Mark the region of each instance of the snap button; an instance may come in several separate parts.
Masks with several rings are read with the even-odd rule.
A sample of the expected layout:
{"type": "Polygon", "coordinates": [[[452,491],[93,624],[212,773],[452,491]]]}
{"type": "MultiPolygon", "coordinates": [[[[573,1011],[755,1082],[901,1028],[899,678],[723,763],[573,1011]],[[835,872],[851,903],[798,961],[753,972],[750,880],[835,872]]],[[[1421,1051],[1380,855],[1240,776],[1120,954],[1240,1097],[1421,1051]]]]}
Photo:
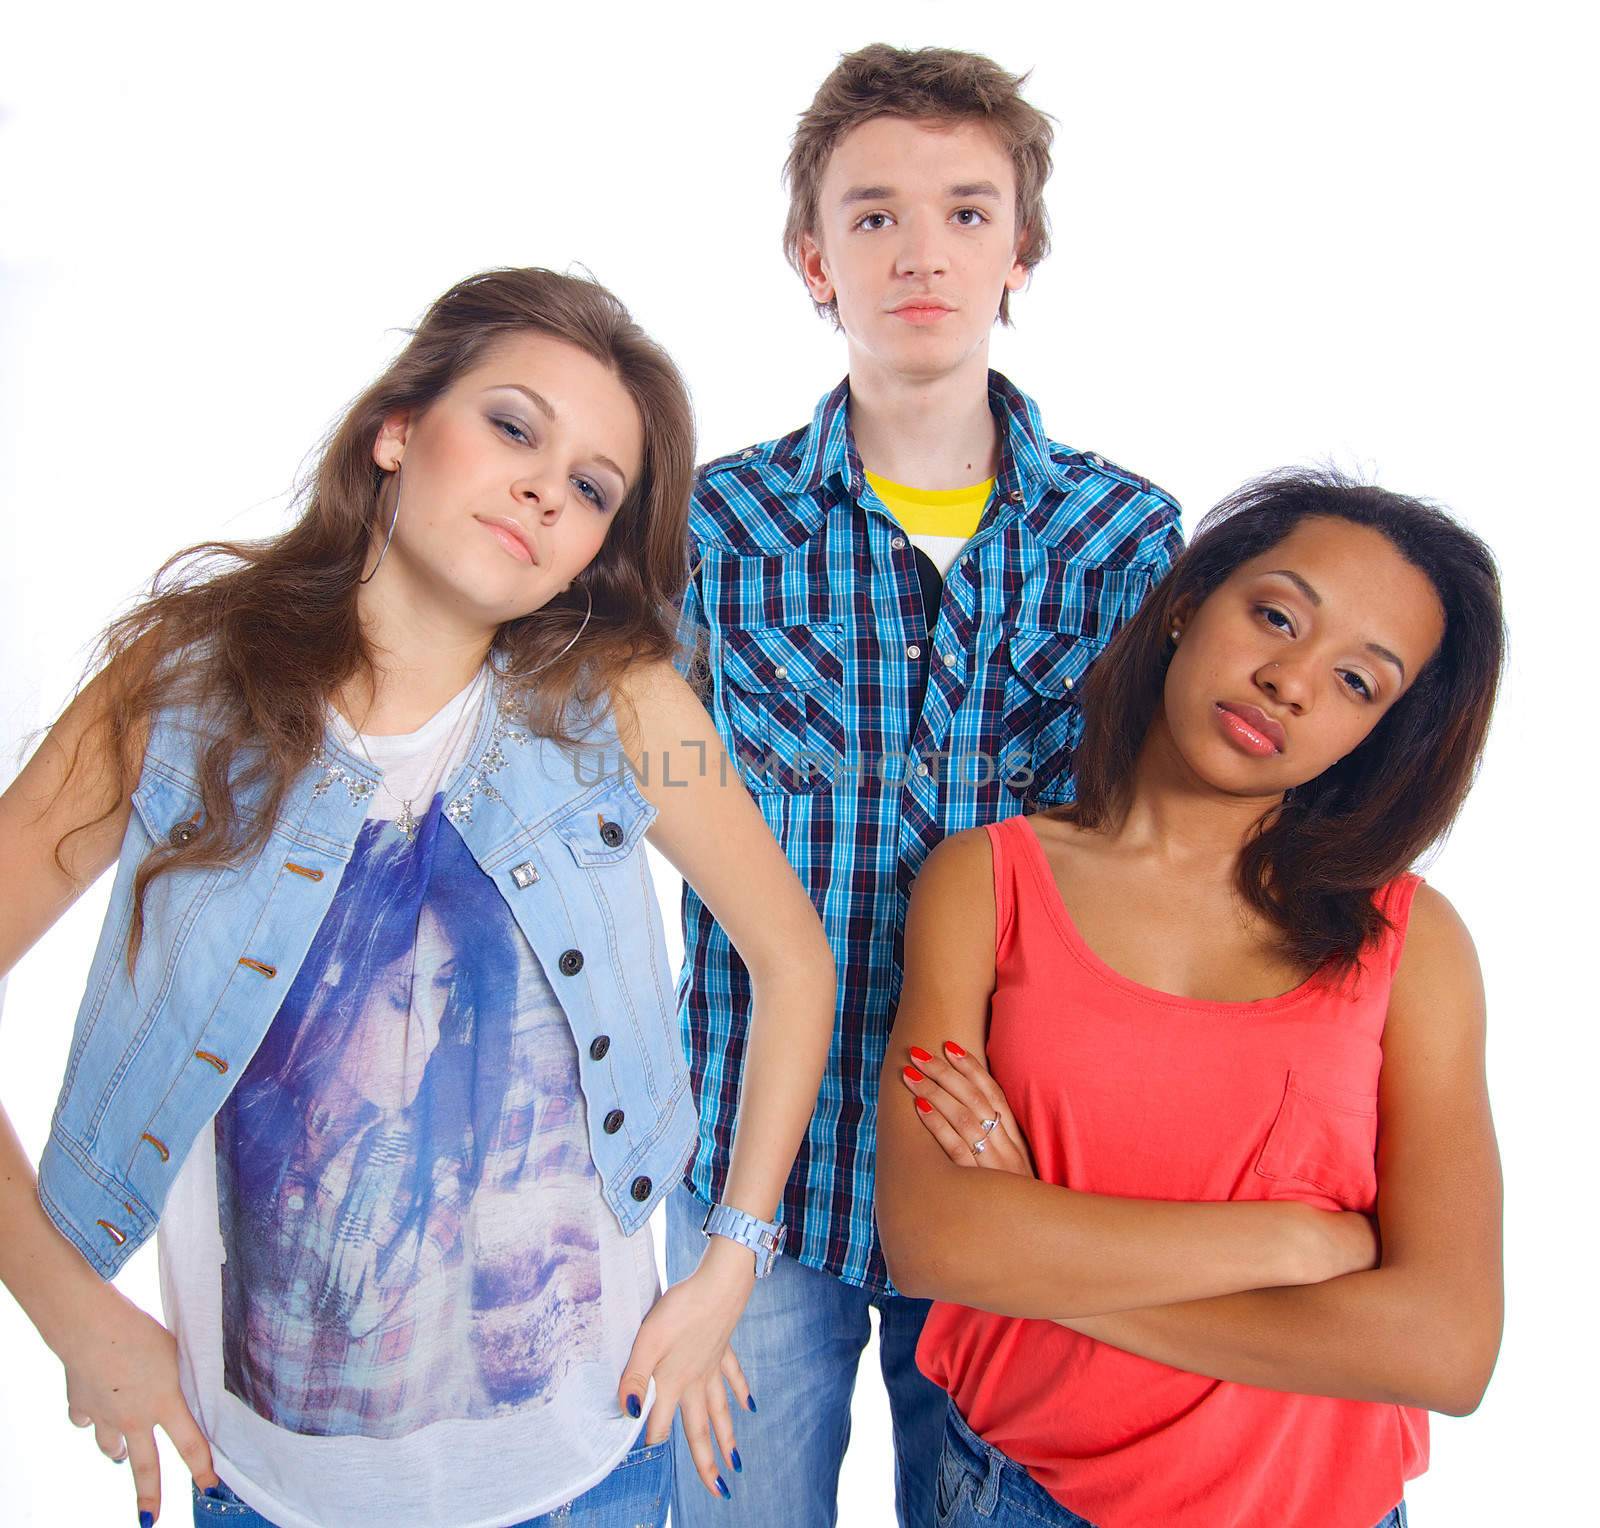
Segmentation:
{"type": "Polygon", "coordinates": [[[915,644],[909,644],[906,649],[906,656],[911,659],[916,659],[921,657],[921,649],[919,645],[915,644]]]}
{"type": "Polygon", "coordinates": [[[639,1176],[634,1179],[631,1186],[631,1195],[634,1200],[641,1203],[649,1199],[652,1189],[652,1183],[650,1178],[646,1176],[639,1176]]]}
{"type": "Polygon", "coordinates": [[[174,825],[169,832],[169,844],[176,849],[180,849],[185,846],[197,835],[198,828],[191,820],[185,820],[174,825]]]}
{"type": "Polygon", "coordinates": [[[915,773],[919,776],[926,777],[930,772],[929,766],[925,763],[919,763],[916,767],[915,773]]]}
{"type": "Polygon", "coordinates": [[[613,1135],[621,1128],[624,1120],[624,1112],[620,1109],[613,1109],[607,1113],[603,1122],[603,1129],[606,1134],[613,1135]]]}
{"type": "Polygon", "coordinates": [[[787,678],[789,672],[787,666],[781,663],[775,665],[773,671],[775,679],[783,679],[787,678]]]}
{"type": "Polygon", "coordinates": [[[603,1034],[595,1037],[590,1043],[589,1052],[591,1059],[598,1062],[604,1058],[609,1050],[610,1043],[609,1036],[603,1034]]]}
{"type": "Polygon", "coordinates": [[[574,975],[581,970],[584,960],[582,952],[574,948],[563,951],[558,960],[558,967],[562,974],[568,976],[574,975]]]}
{"type": "Polygon", "coordinates": [[[1069,676],[1063,679],[1063,688],[1070,691],[1073,687],[1073,679],[1069,676]]]}
{"type": "Polygon", "coordinates": [[[1097,468],[1103,468],[1105,464],[1103,459],[1099,454],[1091,452],[1087,458],[1091,464],[1097,468]]]}
{"type": "Polygon", "coordinates": [[[1021,503],[1024,497],[1023,492],[1019,489],[1012,489],[1007,495],[1008,500],[1013,503],[1021,503]]]}
{"type": "Polygon", "coordinates": [[[741,459],[746,460],[752,458],[755,454],[755,448],[746,448],[740,452],[741,459]]]}
{"type": "Polygon", "coordinates": [[[942,655],[942,661],[945,666],[950,667],[955,666],[957,659],[954,653],[947,652],[942,655]]]}
{"type": "Polygon", "coordinates": [[[905,538],[897,535],[892,538],[890,544],[892,549],[897,550],[903,550],[907,544],[905,538]]]}
{"type": "Polygon", "coordinates": [[[600,836],[602,841],[607,847],[614,848],[620,845],[624,840],[625,834],[619,823],[612,821],[602,821],[600,828],[600,836]]]}

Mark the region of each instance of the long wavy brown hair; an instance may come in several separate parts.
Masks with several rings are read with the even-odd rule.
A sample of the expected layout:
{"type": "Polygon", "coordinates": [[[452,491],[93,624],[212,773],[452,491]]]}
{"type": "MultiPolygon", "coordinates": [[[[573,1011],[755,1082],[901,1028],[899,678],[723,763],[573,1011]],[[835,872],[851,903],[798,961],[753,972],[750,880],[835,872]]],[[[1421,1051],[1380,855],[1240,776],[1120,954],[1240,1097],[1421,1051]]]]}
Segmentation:
{"type": "Polygon", "coordinates": [[[1334,517],[1376,530],[1429,579],[1444,609],[1445,629],[1437,652],[1360,745],[1265,815],[1239,856],[1236,887],[1245,903],[1279,931],[1285,952],[1305,968],[1348,973],[1384,922],[1372,895],[1447,834],[1470,788],[1485,744],[1503,665],[1506,635],[1494,556],[1480,539],[1432,505],[1321,470],[1291,469],[1248,482],[1204,517],[1192,542],[1097,661],[1083,688],[1084,737],[1075,754],[1076,804],[1050,812],[1091,830],[1112,828],[1127,808],[1138,754],[1163,695],[1173,616],[1200,604],[1241,565],[1275,547],[1305,517],[1334,517]]]}
{"type": "Polygon", "coordinates": [[[330,697],[353,678],[374,675],[373,653],[358,619],[356,590],[382,517],[387,475],[373,461],[373,446],[384,419],[400,411],[423,412],[499,341],[528,330],[566,341],[608,366],[631,395],[643,423],[643,466],[594,560],[568,590],[531,614],[503,624],[492,641],[493,658],[536,732],[565,739],[570,707],[608,699],[629,664],[673,655],[675,616],[687,579],[687,515],[694,460],[694,430],[688,391],[674,364],[605,288],[590,280],[536,268],[489,270],[458,283],[433,304],[399,355],[333,427],[299,491],[299,516],[284,533],[255,543],[209,542],[180,551],[159,569],[145,598],[108,627],[91,663],[104,697],[70,764],[69,779],[90,737],[107,746],[117,786],[107,816],[136,784],[149,725],[158,712],[176,703],[197,708],[206,721],[197,763],[202,815],[187,843],[157,847],[136,874],[129,958],[139,947],[144,892],[154,878],[171,870],[239,864],[263,848],[286,795],[322,743],[330,697]],[[568,647],[592,600],[592,611],[580,641],[568,647]]]}

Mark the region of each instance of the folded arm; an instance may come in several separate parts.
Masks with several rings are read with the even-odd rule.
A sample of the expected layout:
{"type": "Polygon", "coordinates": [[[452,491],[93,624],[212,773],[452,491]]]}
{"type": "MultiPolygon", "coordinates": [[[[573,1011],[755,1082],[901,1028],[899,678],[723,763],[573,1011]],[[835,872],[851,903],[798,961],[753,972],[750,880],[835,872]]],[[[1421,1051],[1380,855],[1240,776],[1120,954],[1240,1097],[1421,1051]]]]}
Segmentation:
{"type": "Polygon", "coordinates": [[[954,835],[932,851],[913,889],[905,939],[905,980],[881,1083],[878,1135],[878,1225],[891,1276],[901,1292],[1023,1317],[1100,1314],[1272,1286],[1315,1282],[1370,1263],[1371,1237],[1360,1217],[1332,1214],[1296,1204],[1190,1204],[1090,1195],[1008,1172],[972,1171],[954,1163],[919,1121],[899,1078],[912,1044],[936,1055],[949,1039],[982,1058],[995,976],[994,884],[989,838],[980,828],[954,835]]]}
{"type": "Polygon", "coordinates": [[[1426,886],[1419,888],[1385,1027],[1379,1102],[1378,1209],[1383,1252],[1381,1266],[1306,1288],[1281,1288],[1060,1323],[1119,1348],[1206,1376],[1294,1392],[1409,1404],[1461,1416],[1476,1408],[1498,1354],[1502,1320],[1501,1178],[1484,1074],[1484,1001],[1476,956],[1468,933],[1446,899],[1426,886]]]}

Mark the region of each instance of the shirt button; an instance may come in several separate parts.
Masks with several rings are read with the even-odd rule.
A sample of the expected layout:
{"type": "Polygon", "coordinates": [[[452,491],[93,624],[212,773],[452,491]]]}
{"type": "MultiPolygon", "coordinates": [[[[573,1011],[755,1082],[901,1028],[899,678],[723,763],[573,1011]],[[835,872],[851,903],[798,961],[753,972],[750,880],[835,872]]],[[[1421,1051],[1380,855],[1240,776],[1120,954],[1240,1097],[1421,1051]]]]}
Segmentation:
{"type": "Polygon", "coordinates": [[[606,1134],[613,1135],[621,1128],[624,1120],[624,1112],[620,1109],[612,1109],[605,1117],[603,1123],[603,1129],[606,1134]]]}
{"type": "Polygon", "coordinates": [[[925,777],[929,775],[930,771],[929,766],[925,763],[919,763],[916,767],[915,773],[919,776],[925,777]]]}
{"type": "Polygon", "coordinates": [[[1019,489],[1014,489],[1008,492],[1007,497],[1010,502],[1015,504],[1023,501],[1023,492],[1019,489]]]}
{"type": "Polygon", "coordinates": [[[581,952],[575,948],[564,951],[560,956],[558,962],[558,968],[563,975],[570,976],[577,974],[583,966],[584,958],[581,952]]]}
{"type": "Polygon", "coordinates": [[[633,1199],[637,1202],[642,1203],[649,1199],[653,1187],[651,1179],[646,1176],[639,1176],[633,1180],[630,1191],[633,1199]]]}
{"type": "Polygon", "coordinates": [[[943,664],[947,667],[955,667],[957,660],[957,656],[953,653],[947,652],[941,655],[943,664]]]}
{"type": "Polygon", "coordinates": [[[789,672],[786,665],[780,664],[776,664],[773,669],[774,677],[778,679],[783,679],[787,678],[789,672]]]}
{"type": "Polygon", "coordinates": [[[892,538],[890,544],[892,549],[897,550],[903,550],[907,544],[906,539],[902,536],[897,535],[892,538]]]}
{"type": "Polygon", "coordinates": [[[615,848],[623,842],[625,835],[623,830],[618,823],[611,821],[603,821],[600,827],[600,836],[603,843],[608,847],[615,848]]]}
{"type": "Polygon", "coordinates": [[[198,830],[196,825],[191,821],[184,820],[174,825],[169,832],[169,844],[174,848],[180,849],[187,845],[196,835],[198,830]]]}
{"type": "Polygon", "coordinates": [[[752,458],[755,454],[755,448],[744,448],[740,453],[741,459],[746,460],[752,458]]]}
{"type": "Polygon", "coordinates": [[[1073,681],[1070,676],[1063,679],[1063,688],[1070,691],[1073,687],[1073,681]]]}
{"type": "Polygon", "coordinates": [[[1097,468],[1103,468],[1105,464],[1103,458],[1098,454],[1092,452],[1088,454],[1087,460],[1097,468]]]}
{"type": "Polygon", "coordinates": [[[909,644],[906,649],[906,656],[911,659],[916,659],[921,657],[921,649],[919,645],[915,644],[909,644]]]}

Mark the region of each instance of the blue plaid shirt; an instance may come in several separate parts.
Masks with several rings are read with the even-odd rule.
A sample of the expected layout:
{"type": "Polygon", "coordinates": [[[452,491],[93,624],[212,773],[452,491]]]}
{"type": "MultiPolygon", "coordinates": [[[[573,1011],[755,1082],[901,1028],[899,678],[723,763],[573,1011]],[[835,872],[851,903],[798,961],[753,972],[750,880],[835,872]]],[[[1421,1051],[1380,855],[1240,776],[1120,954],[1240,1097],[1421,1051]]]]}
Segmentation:
{"type": "MultiPolygon", "coordinates": [[[[1096,655],[1160,577],[1181,545],[1177,503],[1142,478],[1046,438],[1034,403],[991,371],[988,397],[1002,434],[995,489],[977,530],[950,568],[930,631],[910,540],[867,483],[849,426],[847,381],[822,400],[808,428],[703,466],[691,507],[691,578],[683,614],[684,669],[699,687],[730,756],[820,913],[838,964],[838,1018],[816,1109],[784,1194],[788,1254],[872,1291],[890,1288],[872,1217],[878,1080],[901,983],[904,920],[911,882],[932,847],[946,834],[1073,798],[1072,751],[1083,726],[1074,691],[1096,655]]],[[[685,960],[678,991],[684,1041],[700,1115],[700,1137],[684,1181],[705,1202],[719,1200],[728,1167],[751,1010],[750,977],[724,933],[689,887],[684,888],[685,960]]]]}

